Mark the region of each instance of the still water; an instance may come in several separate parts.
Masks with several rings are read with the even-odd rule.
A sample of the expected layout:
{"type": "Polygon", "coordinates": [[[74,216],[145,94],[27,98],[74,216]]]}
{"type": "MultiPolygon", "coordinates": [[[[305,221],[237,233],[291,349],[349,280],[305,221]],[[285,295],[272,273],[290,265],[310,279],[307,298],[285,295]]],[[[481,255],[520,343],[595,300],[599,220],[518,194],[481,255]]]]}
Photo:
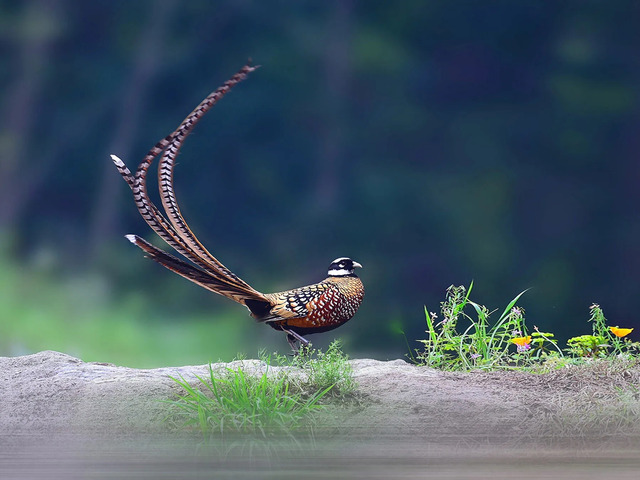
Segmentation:
{"type": "Polygon", "coordinates": [[[117,436],[57,435],[53,436],[0,435],[0,478],[4,480],[43,479],[267,479],[383,479],[428,478],[463,479],[561,478],[566,479],[640,479],[640,450],[636,441],[618,441],[615,447],[608,444],[554,441],[515,446],[510,439],[482,439],[459,436],[435,439],[396,436],[386,438],[376,435],[345,438],[283,439],[266,442],[239,438],[205,444],[194,438],[169,438],[161,436],[117,436]]]}

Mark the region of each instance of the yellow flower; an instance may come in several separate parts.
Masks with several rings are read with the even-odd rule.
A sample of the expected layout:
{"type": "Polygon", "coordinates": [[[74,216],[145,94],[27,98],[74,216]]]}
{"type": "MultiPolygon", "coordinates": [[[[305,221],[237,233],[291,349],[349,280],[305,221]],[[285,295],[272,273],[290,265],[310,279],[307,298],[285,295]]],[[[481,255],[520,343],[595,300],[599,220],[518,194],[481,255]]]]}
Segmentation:
{"type": "Polygon", "coordinates": [[[633,330],[633,328],[628,328],[610,327],[611,332],[618,337],[622,338],[630,334],[633,330]]]}
{"type": "Polygon", "coordinates": [[[525,337],[518,337],[511,339],[511,343],[512,342],[521,347],[528,346],[531,342],[531,336],[527,336],[525,337]]]}

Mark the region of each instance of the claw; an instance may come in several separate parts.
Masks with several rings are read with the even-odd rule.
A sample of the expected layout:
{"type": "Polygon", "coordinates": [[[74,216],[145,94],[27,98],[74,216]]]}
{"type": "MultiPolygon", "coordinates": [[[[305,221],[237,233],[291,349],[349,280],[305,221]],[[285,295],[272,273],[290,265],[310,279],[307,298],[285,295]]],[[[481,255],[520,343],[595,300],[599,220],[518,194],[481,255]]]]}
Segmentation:
{"type": "Polygon", "coordinates": [[[295,355],[299,354],[301,350],[303,351],[308,350],[310,346],[310,342],[300,335],[294,331],[283,328],[281,329],[287,333],[287,340],[293,351],[294,356],[295,355]]]}

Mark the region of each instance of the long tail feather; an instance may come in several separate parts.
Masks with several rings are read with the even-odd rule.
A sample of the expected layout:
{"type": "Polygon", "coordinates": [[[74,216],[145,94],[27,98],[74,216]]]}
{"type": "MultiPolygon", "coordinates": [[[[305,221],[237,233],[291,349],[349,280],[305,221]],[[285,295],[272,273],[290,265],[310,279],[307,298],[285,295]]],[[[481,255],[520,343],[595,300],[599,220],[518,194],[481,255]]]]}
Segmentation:
{"type": "Polygon", "coordinates": [[[222,295],[246,306],[248,300],[253,306],[256,302],[268,305],[268,302],[262,294],[249,292],[242,289],[238,289],[203,270],[187,263],[147,242],[143,239],[135,235],[130,234],[125,237],[145,252],[147,256],[163,266],[189,280],[212,292],[222,295]]]}
{"type": "MultiPolygon", "coordinates": [[[[181,214],[175,195],[173,187],[173,175],[176,157],[185,139],[191,132],[199,120],[225,95],[236,85],[247,78],[248,74],[259,68],[247,64],[222,86],[210,94],[187,116],[173,134],[168,137],[169,141],[160,160],[158,168],[158,182],[162,204],[170,222],[187,246],[201,258],[206,261],[211,268],[218,271],[225,276],[230,277],[241,285],[248,287],[250,286],[238,277],[213,256],[202,244],[191,230],[181,214]]],[[[137,172],[138,178],[144,179],[149,166],[143,161],[137,172]]]]}
{"type": "MultiPolygon", "coordinates": [[[[207,97],[185,120],[177,130],[160,141],[150,149],[138,167],[134,176],[119,158],[111,155],[118,170],[132,189],[136,205],[143,218],[158,235],[181,254],[198,265],[222,280],[250,290],[255,290],[227,268],[207,251],[189,230],[181,235],[167,220],[153,203],[148,195],[146,184],[146,178],[148,170],[156,157],[170,145],[172,141],[181,131],[185,131],[184,138],[202,116],[215,103],[233,86],[245,78],[247,74],[256,68],[247,65],[221,87],[207,97]]],[[[183,226],[187,225],[180,216],[183,226]]]]}
{"type": "MultiPolygon", "coordinates": [[[[184,139],[203,115],[236,84],[243,80],[255,67],[246,65],[224,85],[208,96],[181,124],[175,132],[161,140],[150,149],[138,167],[134,175],[119,157],[112,155],[111,157],[116,167],[133,192],[135,204],[143,218],[156,233],[179,253],[195,264],[201,272],[209,276],[210,280],[207,288],[223,295],[229,294],[233,298],[240,293],[249,297],[257,297],[262,298],[262,294],[253,288],[228,269],[205,249],[188,227],[179,211],[173,195],[172,176],[175,155],[171,157],[168,185],[165,185],[165,190],[171,193],[175,209],[166,208],[162,187],[163,206],[171,221],[167,220],[150,198],[147,191],[146,180],[147,173],[154,159],[170,146],[180,136],[173,151],[177,153],[184,139]],[[217,291],[212,287],[218,284],[217,291]]],[[[170,255],[160,249],[157,258],[163,258],[162,255],[170,255]]],[[[159,172],[159,178],[167,178],[159,172]]],[[[136,244],[140,246],[147,242],[136,244]]],[[[180,271],[174,270],[181,275],[180,271]]]]}
{"type": "MultiPolygon", "coordinates": [[[[166,242],[180,253],[204,268],[207,268],[207,264],[199,261],[199,257],[192,252],[166,219],[164,217],[146,194],[146,188],[144,194],[140,194],[135,178],[129,169],[118,156],[112,154],[111,157],[118,171],[133,191],[135,203],[142,217],[157,234],[166,242]]],[[[152,149],[148,155],[154,150],[152,149]]]]}
{"type": "Polygon", "coordinates": [[[181,216],[183,226],[187,228],[187,232],[191,234],[191,238],[185,234],[180,234],[167,220],[149,198],[146,186],[146,175],[154,159],[170,144],[177,134],[183,132],[183,139],[206,111],[222,97],[233,86],[246,77],[247,73],[256,69],[247,65],[221,87],[207,97],[185,120],[175,132],[161,140],[151,148],[140,164],[134,176],[121,159],[114,155],[110,155],[119,172],[133,191],[136,205],[143,218],[159,236],[180,253],[201,267],[227,281],[249,289],[253,289],[249,285],[224,266],[204,248],[187,227],[181,216]]]}
{"type": "MultiPolygon", "coordinates": [[[[204,261],[193,252],[189,248],[159,211],[155,205],[149,200],[143,203],[136,203],[142,216],[156,233],[166,242],[184,256],[200,267],[198,270],[209,276],[211,280],[210,284],[214,285],[213,278],[218,284],[225,285],[224,290],[230,289],[234,291],[242,292],[250,297],[255,296],[260,297],[262,294],[246,284],[240,284],[231,278],[226,277],[216,270],[211,269],[209,263],[204,261]]],[[[129,186],[133,189],[135,185],[135,181],[131,172],[121,159],[115,155],[111,155],[113,161],[118,170],[129,186]]],[[[141,249],[143,244],[150,245],[142,240],[137,244],[141,249]]],[[[193,268],[191,265],[182,262],[183,264],[193,268]]],[[[165,255],[169,255],[161,250],[157,249],[165,255]]],[[[183,274],[175,270],[174,271],[182,275],[183,274]]],[[[205,287],[211,290],[213,288],[205,287]]],[[[151,248],[155,249],[152,245],[151,248]]]]}

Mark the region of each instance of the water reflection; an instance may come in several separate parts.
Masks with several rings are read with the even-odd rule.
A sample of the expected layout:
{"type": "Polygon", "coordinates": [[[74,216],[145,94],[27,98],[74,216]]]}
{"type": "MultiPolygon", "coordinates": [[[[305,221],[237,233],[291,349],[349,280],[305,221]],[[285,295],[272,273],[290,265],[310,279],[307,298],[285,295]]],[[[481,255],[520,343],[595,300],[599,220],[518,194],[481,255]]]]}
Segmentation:
{"type": "Polygon", "coordinates": [[[572,441],[558,442],[555,438],[553,449],[547,442],[538,440],[535,444],[513,446],[511,439],[492,439],[458,436],[434,439],[414,437],[369,435],[342,437],[272,438],[267,440],[245,437],[226,438],[205,444],[199,438],[158,436],[16,435],[0,436],[0,477],[8,479],[100,479],[104,478],[167,479],[189,478],[242,479],[311,479],[332,478],[353,479],[438,478],[558,478],[569,479],[622,478],[637,479],[640,466],[638,443],[625,440],[617,445],[586,442],[580,445],[572,441]]]}

